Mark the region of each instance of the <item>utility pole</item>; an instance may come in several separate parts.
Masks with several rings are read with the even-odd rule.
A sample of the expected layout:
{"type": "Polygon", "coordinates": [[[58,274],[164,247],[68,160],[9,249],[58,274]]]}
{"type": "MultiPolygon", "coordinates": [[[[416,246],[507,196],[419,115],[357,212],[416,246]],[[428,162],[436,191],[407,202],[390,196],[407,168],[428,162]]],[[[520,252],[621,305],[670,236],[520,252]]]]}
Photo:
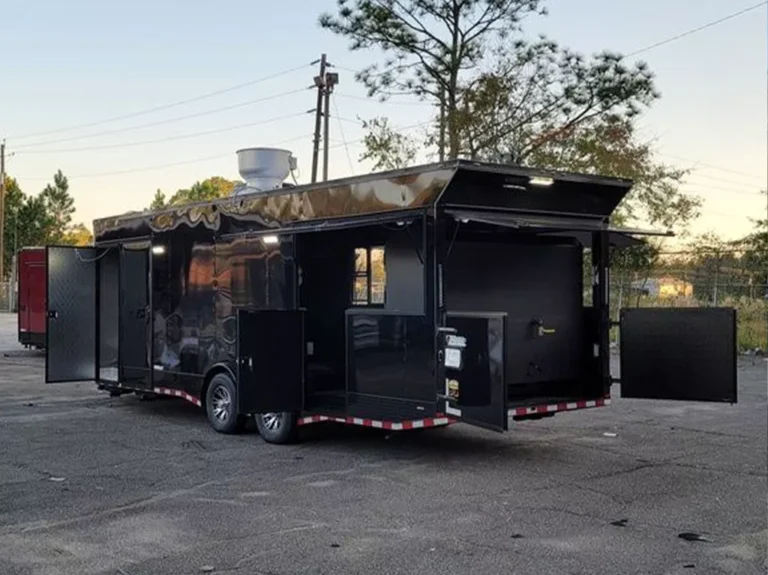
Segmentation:
{"type": "MultiPolygon", "coordinates": [[[[5,182],[5,139],[0,144],[0,282],[2,282],[5,276],[4,261],[4,252],[5,248],[4,241],[5,219],[5,195],[6,191],[5,182]]],[[[10,295],[11,285],[8,289],[10,295]]]]}
{"type": "Polygon", "coordinates": [[[329,129],[330,107],[330,97],[333,91],[334,86],[338,84],[338,73],[330,73],[326,72],[324,80],[324,108],[323,112],[324,120],[324,136],[323,134],[324,144],[323,173],[323,181],[327,181],[328,177],[329,159],[329,129]]]}
{"type": "Polygon", "coordinates": [[[324,92],[324,87],[327,63],[326,54],[322,54],[320,60],[319,75],[314,78],[314,82],[317,89],[317,102],[315,110],[315,124],[313,144],[311,183],[315,183],[317,178],[320,138],[322,111],[324,92]]]}

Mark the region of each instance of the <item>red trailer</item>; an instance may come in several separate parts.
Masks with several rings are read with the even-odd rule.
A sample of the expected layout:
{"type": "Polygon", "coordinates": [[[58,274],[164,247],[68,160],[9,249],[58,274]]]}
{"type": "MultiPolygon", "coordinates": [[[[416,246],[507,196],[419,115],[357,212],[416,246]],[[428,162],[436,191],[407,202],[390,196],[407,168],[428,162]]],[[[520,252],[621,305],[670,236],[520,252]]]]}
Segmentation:
{"type": "Polygon", "coordinates": [[[46,251],[44,247],[30,247],[19,250],[17,257],[18,267],[18,338],[20,343],[26,347],[44,348],[46,341],[46,251]]]}

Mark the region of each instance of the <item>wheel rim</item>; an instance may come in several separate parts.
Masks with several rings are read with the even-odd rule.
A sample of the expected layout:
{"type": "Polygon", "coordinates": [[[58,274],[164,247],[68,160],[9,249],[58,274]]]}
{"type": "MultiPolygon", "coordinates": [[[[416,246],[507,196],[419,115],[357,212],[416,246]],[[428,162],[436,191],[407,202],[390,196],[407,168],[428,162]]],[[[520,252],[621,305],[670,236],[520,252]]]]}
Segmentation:
{"type": "Polygon", "coordinates": [[[275,431],[281,426],[283,417],[281,413],[266,413],[261,416],[264,427],[271,431],[275,431]]]}
{"type": "Polygon", "coordinates": [[[214,389],[212,396],[212,409],[214,418],[221,422],[228,420],[232,407],[231,395],[227,389],[223,386],[219,386],[214,389]]]}

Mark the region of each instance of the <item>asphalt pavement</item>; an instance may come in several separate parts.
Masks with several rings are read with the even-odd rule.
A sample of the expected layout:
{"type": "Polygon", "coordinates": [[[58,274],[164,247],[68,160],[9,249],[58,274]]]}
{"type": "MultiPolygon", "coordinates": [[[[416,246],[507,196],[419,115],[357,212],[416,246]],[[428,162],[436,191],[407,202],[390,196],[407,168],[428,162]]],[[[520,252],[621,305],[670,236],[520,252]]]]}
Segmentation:
{"type": "Polygon", "coordinates": [[[21,351],[15,341],[15,315],[0,315],[0,575],[150,575],[212,573],[260,575],[369,573],[396,574],[761,574],[766,573],[768,475],[766,457],[768,441],[767,363],[762,358],[742,358],[739,367],[739,404],[733,405],[620,399],[617,386],[611,407],[559,414],[549,419],[517,424],[504,436],[460,424],[442,429],[395,433],[323,424],[308,429],[296,446],[267,445],[252,431],[236,437],[214,433],[200,410],[178,399],[142,401],[132,395],[114,399],[87,383],[45,385],[43,355],[21,351]]]}

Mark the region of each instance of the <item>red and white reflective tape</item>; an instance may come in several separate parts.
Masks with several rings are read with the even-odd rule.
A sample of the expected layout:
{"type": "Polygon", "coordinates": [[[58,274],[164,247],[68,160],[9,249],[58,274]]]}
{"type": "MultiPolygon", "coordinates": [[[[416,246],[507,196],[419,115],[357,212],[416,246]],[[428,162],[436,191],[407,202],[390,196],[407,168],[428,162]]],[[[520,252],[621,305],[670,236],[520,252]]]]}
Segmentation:
{"type": "Polygon", "coordinates": [[[573,402],[561,402],[553,404],[548,404],[530,407],[520,407],[508,410],[508,417],[515,417],[549,413],[563,411],[567,411],[605,406],[610,404],[610,398],[605,398],[594,400],[581,400],[573,402]]]}
{"type": "Polygon", "coordinates": [[[179,397],[199,407],[201,406],[201,400],[183,391],[176,389],[164,388],[160,387],[156,387],[151,390],[157,394],[179,397]]]}
{"type": "Polygon", "coordinates": [[[298,425],[305,425],[322,422],[332,422],[349,424],[383,429],[395,431],[445,426],[455,422],[456,420],[448,417],[442,416],[417,420],[411,420],[399,422],[383,421],[364,418],[348,417],[339,417],[319,415],[313,415],[299,418],[298,425]]]}

